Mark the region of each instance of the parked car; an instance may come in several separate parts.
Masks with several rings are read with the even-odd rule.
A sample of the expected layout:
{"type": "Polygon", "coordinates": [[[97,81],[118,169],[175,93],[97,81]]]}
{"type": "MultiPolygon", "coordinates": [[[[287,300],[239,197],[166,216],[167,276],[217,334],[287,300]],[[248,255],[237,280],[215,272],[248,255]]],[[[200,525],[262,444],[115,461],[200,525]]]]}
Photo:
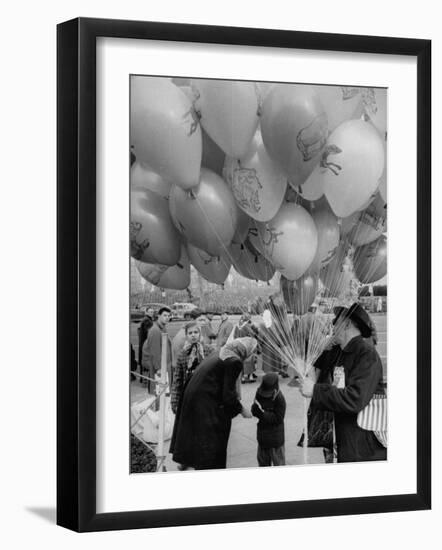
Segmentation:
{"type": "Polygon", "coordinates": [[[177,302],[172,305],[172,320],[187,320],[191,318],[191,312],[198,308],[193,303],[177,302]]]}

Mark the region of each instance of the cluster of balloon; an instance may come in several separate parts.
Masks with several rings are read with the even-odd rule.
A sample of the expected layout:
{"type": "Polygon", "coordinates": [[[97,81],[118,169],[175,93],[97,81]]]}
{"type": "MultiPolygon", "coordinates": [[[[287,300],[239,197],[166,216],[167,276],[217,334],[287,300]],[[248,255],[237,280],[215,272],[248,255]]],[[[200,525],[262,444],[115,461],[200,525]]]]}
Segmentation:
{"type": "Polygon", "coordinates": [[[202,167],[199,185],[189,192],[176,185],[172,187],[169,199],[170,212],[175,225],[181,234],[188,242],[205,251],[212,256],[221,256],[230,244],[235,233],[237,224],[237,207],[232,194],[224,180],[213,172],[202,167]]]}
{"type": "Polygon", "coordinates": [[[166,288],[178,290],[184,290],[190,285],[190,265],[188,255],[184,246],[181,246],[181,255],[179,261],[176,265],[170,266],[158,264],[153,264],[142,262],[138,262],[137,269],[142,277],[149,282],[162,288],[166,288]]]}
{"type": "Polygon", "coordinates": [[[315,298],[321,281],[330,296],[340,296],[354,273],[362,283],[378,280],[386,270],[386,161],[386,90],[367,88],[317,86],[173,78],[134,77],[131,83],[131,151],[136,159],[131,165],[131,255],[140,262],[139,269],[145,279],[164,288],[185,288],[189,283],[191,263],[208,282],[223,284],[232,266],[243,276],[254,280],[269,281],[277,271],[281,274],[280,287],[282,296],[290,309],[298,315],[305,315],[315,298]]]}
{"type": "Polygon", "coordinates": [[[147,164],[157,173],[169,181],[188,190],[198,184],[199,180],[202,152],[202,138],[200,125],[192,103],[186,95],[174,84],[169,79],[154,77],[138,77],[131,80],[131,115],[130,119],[131,131],[131,144],[137,159],[147,164]]]}
{"type": "Polygon", "coordinates": [[[387,242],[386,237],[383,235],[371,243],[356,248],[354,254],[353,261],[354,271],[356,276],[361,283],[366,284],[372,283],[377,281],[386,275],[387,271],[387,242]]]}
{"type": "Polygon", "coordinates": [[[276,215],[283,201],[287,186],[287,180],[282,172],[269,156],[264,146],[259,129],[251,142],[248,154],[239,159],[227,157],[223,173],[225,179],[228,183],[239,207],[252,218],[259,221],[268,221],[276,215]]]}
{"type": "Polygon", "coordinates": [[[316,298],[318,291],[318,276],[304,275],[295,281],[289,280],[283,276],[281,276],[280,283],[280,289],[288,309],[296,315],[302,315],[306,314],[316,298]]]}
{"type": "Polygon", "coordinates": [[[325,146],[328,134],[328,125],[327,116],[319,96],[312,86],[306,86],[279,85],[270,89],[263,103],[261,121],[262,138],[266,149],[271,158],[280,166],[286,176],[295,187],[303,184],[319,161],[321,153],[325,146]]]}
{"type": "Polygon", "coordinates": [[[256,232],[249,237],[252,245],[268,259],[282,275],[291,280],[296,280],[308,269],[315,256],[318,243],[318,234],[313,217],[299,204],[284,202],[275,217],[265,223],[256,223],[256,232]]]}

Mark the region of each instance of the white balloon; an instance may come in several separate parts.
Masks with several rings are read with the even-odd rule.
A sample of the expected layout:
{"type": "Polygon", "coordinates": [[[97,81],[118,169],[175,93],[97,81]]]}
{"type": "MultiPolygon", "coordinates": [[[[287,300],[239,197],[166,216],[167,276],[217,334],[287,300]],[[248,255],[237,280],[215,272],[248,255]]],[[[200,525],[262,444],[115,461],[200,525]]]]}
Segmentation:
{"type": "Polygon", "coordinates": [[[331,86],[314,86],[324,106],[328,119],[328,127],[330,132],[337,128],[342,122],[352,119],[360,118],[363,110],[362,93],[363,88],[357,87],[331,86]]]}
{"type": "Polygon", "coordinates": [[[347,217],[364,206],[377,189],[384,166],[384,147],[378,132],[371,124],[362,120],[350,120],[340,125],[329,137],[320,161],[320,167],[323,171],[325,195],[334,213],[339,217],[347,217]]]}

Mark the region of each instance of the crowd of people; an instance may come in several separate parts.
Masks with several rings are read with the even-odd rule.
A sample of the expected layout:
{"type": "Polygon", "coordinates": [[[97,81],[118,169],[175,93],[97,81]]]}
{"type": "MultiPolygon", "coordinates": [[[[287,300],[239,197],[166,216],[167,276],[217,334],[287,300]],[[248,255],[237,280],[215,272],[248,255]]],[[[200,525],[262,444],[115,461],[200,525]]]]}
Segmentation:
{"type": "MultiPolygon", "coordinates": [[[[280,378],[288,377],[287,366],[265,333],[269,328],[254,325],[249,314],[243,314],[235,326],[224,312],[218,330],[214,330],[210,317],[202,311],[195,310],[190,321],[183,326],[172,340],[167,335],[167,371],[171,406],[175,419],[169,451],[180,470],[226,468],[228,443],[233,419],[238,415],[257,419],[257,462],[259,466],[285,466],[285,436],[284,419],[286,411],[286,401],[279,384],[280,378]],[[241,402],[241,383],[259,382],[251,408],[241,402]],[[256,371],[256,356],[261,355],[263,374],[259,380],[256,371]]],[[[304,398],[310,398],[308,439],[314,442],[319,422],[324,438],[314,445],[323,446],[326,462],[335,455],[338,462],[349,462],[386,459],[386,441],[373,426],[361,425],[360,415],[374,400],[385,395],[381,361],[376,349],[376,336],[374,326],[368,314],[360,304],[355,303],[349,308],[336,308],[332,334],[324,351],[314,365],[314,372],[309,376],[293,379],[290,385],[296,385],[304,398]]],[[[155,318],[153,310],[148,310],[138,329],[139,342],[138,361],[143,382],[150,394],[155,395],[161,366],[162,348],[162,334],[166,333],[172,310],[165,306],[160,309],[155,318]]]]}

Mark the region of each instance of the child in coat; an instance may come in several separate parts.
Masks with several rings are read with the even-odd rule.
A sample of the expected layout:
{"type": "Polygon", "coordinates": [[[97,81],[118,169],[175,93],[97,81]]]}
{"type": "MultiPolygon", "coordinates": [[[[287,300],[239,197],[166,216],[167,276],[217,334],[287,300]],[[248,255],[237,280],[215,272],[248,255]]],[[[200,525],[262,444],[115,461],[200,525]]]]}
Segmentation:
{"type": "Polygon", "coordinates": [[[284,420],[286,408],[286,402],[282,393],[279,388],[278,377],[277,373],[271,372],[264,375],[261,384],[257,390],[254,402],[251,409],[252,414],[258,418],[257,431],[257,437],[258,445],[257,458],[259,466],[278,466],[285,465],[285,455],[284,420]]]}

